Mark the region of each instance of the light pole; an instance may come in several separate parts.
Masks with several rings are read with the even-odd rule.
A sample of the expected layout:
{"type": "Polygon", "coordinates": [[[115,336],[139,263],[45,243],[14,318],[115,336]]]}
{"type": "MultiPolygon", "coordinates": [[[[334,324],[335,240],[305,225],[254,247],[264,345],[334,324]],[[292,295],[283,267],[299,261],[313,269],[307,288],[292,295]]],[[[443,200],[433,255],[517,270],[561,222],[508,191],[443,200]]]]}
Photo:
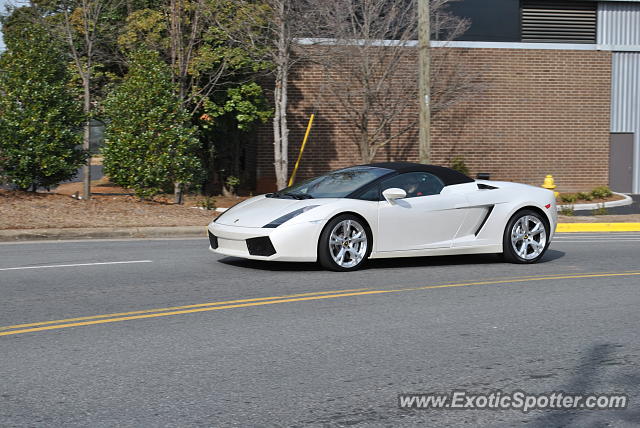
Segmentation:
{"type": "Polygon", "coordinates": [[[419,126],[419,163],[429,163],[430,151],[430,49],[430,0],[418,0],[418,31],[419,41],[418,45],[419,49],[419,99],[420,103],[419,126]]]}

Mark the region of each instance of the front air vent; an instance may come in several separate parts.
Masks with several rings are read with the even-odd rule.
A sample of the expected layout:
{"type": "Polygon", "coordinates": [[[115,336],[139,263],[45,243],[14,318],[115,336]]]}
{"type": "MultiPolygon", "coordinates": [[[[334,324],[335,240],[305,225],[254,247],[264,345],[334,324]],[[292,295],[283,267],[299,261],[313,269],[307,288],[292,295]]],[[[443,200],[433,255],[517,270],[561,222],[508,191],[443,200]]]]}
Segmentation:
{"type": "Polygon", "coordinates": [[[265,256],[270,256],[276,253],[276,251],[268,235],[263,237],[259,237],[247,239],[246,242],[247,248],[250,255],[265,256]]]}
{"type": "Polygon", "coordinates": [[[596,43],[597,27],[597,2],[583,1],[563,1],[523,0],[521,14],[521,37],[523,42],[570,43],[596,43]]]}
{"type": "Polygon", "coordinates": [[[213,249],[217,249],[218,247],[218,240],[216,236],[214,235],[209,231],[208,230],[208,234],[211,248],[213,249]]]}

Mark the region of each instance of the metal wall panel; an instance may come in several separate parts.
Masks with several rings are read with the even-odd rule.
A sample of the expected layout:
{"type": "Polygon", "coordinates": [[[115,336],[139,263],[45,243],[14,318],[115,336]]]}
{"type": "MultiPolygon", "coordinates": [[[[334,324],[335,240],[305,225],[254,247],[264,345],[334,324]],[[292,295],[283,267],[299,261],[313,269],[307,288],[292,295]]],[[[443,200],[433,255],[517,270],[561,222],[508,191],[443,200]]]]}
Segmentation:
{"type": "Polygon", "coordinates": [[[596,39],[597,3],[585,1],[529,0],[522,0],[521,8],[522,42],[553,42],[576,43],[594,43],[596,39]]]}
{"type": "Polygon", "coordinates": [[[613,51],[612,60],[612,71],[611,132],[634,133],[634,174],[633,193],[640,193],[640,2],[607,2],[601,1],[598,5],[598,34],[597,41],[599,48],[613,51]]]}
{"type": "Polygon", "coordinates": [[[611,45],[622,48],[623,47],[640,46],[640,3],[620,3],[600,2],[598,6],[598,44],[605,45],[611,45]]]}
{"type": "Polygon", "coordinates": [[[635,133],[634,173],[634,193],[640,193],[640,52],[614,52],[612,58],[612,80],[611,121],[611,132],[635,133]]]}

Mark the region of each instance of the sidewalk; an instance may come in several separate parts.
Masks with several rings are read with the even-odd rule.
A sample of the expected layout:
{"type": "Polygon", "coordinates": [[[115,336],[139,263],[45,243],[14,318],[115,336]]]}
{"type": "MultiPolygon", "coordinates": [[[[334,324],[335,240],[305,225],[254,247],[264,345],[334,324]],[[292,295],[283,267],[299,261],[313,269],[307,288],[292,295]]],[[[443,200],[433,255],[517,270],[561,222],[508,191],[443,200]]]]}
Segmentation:
{"type": "Polygon", "coordinates": [[[592,215],[558,216],[558,225],[556,231],[561,233],[580,232],[640,232],[640,214],[627,214],[625,215],[600,215],[596,216],[592,215]]]}
{"type": "Polygon", "coordinates": [[[206,226],[197,226],[161,227],[135,227],[113,228],[108,227],[102,228],[85,228],[29,229],[0,230],[0,242],[23,241],[50,240],[98,239],[137,238],[175,238],[206,237],[206,226]]]}

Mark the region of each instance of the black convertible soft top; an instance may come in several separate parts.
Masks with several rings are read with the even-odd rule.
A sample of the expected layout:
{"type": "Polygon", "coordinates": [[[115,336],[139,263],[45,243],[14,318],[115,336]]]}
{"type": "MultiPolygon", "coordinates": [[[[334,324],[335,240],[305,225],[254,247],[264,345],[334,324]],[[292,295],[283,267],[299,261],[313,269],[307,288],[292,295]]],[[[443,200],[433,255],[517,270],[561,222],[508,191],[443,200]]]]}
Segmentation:
{"type": "Polygon", "coordinates": [[[452,169],[440,166],[407,162],[382,162],[363,165],[360,166],[376,167],[388,169],[396,171],[400,173],[413,172],[425,172],[430,173],[440,178],[446,186],[465,183],[474,182],[474,180],[463,174],[452,169]]]}

